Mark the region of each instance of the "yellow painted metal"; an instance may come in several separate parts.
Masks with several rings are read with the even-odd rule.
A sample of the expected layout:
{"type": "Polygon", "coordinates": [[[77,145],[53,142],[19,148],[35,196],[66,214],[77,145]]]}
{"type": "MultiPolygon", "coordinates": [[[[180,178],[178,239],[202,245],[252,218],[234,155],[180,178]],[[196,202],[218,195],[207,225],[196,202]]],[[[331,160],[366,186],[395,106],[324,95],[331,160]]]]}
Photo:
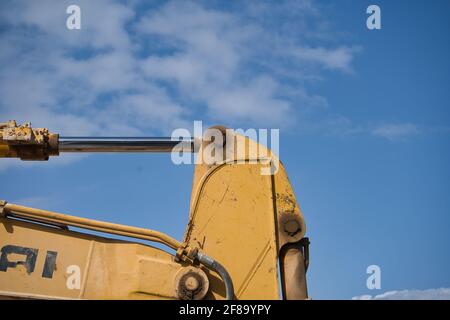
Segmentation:
{"type": "MultiPolygon", "coordinates": [[[[262,175],[263,170],[279,160],[267,148],[241,135],[235,135],[227,139],[229,154],[224,156],[224,161],[211,165],[200,163],[195,168],[190,210],[190,218],[184,241],[191,246],[198,245],[203,252],[220,260],[232,277],[235,289],[236,299],[280,299],[279,275],[277,267],[279,247],[278,224],[281,217],[286,214],[292,215],[298,219],[301,229],[292,239],[283,235],[283,243],[297,241],[302,238],[306,230],[305,224],[283,165],[278,161],[278,169],[274,175],[262,175]],[[237,153],[239,145],[244,146],[242,154],[237,153]],[[259,150],[256,158],[251,154],[251,150],[259,150]],[[251,159],[255,163],[248,163],[251,159]]],[[[219,299],[224,297],[224,289],[217,275],[211,280],[211,289],[208,298],[219,299]]],[[[204,155],[201,150],[199,155],[204,155]]]]}
{"type": "Polygon", "coordinates": [[[6,144],[2,144],[1,140],[0,143],[0,158],[6,158],[11,156],[11,152],[9,146],[6,144]]]}
{"type": "MultiPolygon", "coordinates": [[[[37,258],[34,271],[29,274],[23,265],[18,265],[14,268],[9,268],[4,272],[0,272],[0,296],[6,297],[52,299],[177,299],[175,279],[178,271],[187,266],[185,262],[175,262],[172,255],[162,250],[147,245],[89,235],[9,218],[0,218],[0,246],[14,245],[33,249],[37,249],[37,258]],[[56,266],[52,278],[46,278],[42,276],[47,251],[57,252],[56,266]],[[76,271],[79,270],[79,285],[77,285],[76,271]]],[[[10,254],[8,261],[24,261],[24,255],[10,254]]]]}
{"type": "MultiPolygon", "coordinates": [[[[238,299],[279,299],[279,292],[277,270],[277,247],[275,233],[275,223],[271,190],[271,177],[259,175],[260,165],[240,164],[241,165],[225,164],[214,168],[206,173],[207,177],[199,189],[197,198],[194,196],[191,212],[191,220],[185,239],[187,243],[200,246],[201,250],[210,256],[215,257],[223,264],[232,277],[235,289],[235,294],[238,299]]],[[[224,289],[220,282],[211,280],[211,297],[218,298],[224,298],[224,289]]]]}

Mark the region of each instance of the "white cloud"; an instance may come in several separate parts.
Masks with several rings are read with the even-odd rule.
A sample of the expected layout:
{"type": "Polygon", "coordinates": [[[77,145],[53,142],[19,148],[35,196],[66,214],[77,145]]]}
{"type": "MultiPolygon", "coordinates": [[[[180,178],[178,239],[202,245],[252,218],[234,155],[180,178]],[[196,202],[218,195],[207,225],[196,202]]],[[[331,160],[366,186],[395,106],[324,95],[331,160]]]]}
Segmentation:
{"type": "Polygon", "coordinates": [[[330,111],[327,99],[316,92],[311,92],[306,83],[324,78],[323,70],[342,72],[352,71],[352,62],[360,50],[358,46],[339,43],[317,4],[311,0],[282,1],[275,6],[269,2],[235,2],[224,8],[201,2],[167,2],[145,9],[143,1],[132,1],[127,5],[116,0],[78,1],[82,14],[82,30],[70,31],[65,28],[66,8],[72,1],[22,1],[1,1],[0,18],[3,26],[0,33],[0,110],[3,118],[32,122],[34,126],[44,126],[66,135],[111,135],[168,134],[176,127],[189,125],[193,119],[241,127],[257,126],[285,128],[296,123],[304,131],[337,134],[367,133],[394,141],[401,141],[420,132],[414,124],[388,124],[372,127],[354,124],[350,119],[330,111]]]}
{"type": "Polygon", "coordinates": [[[403,123],[399,124],[386,124],[375,127],[371,132],[374,136],[382,137],[392,141],[402,141],[412,136],[419,134],[420,132],[419,128],[415,124],[407,123],[403,123]]]}
{"type": "Polygon", "coordinates": [[[285,127],[296,122],[301,116],[323,111],[327,103],[326,98],[308,90],[305,81],[321,79],[323,70],[349,71],[356,52],[353,46],[338,45],[329,41],[334,30],[316,27],[312,21],[324,21],[315,3],[309,0],[284,1],[275,6],[269,2],[247,3],[232,3],[228,9],[201,2],[166,2],[146,9],[144,1],[132,1],[128,5],[114,0],[76,1],[81,8],[82,30],[66,30],[66,7],[73,1],[2,1],[0,5],[0,19],[2,26],[0,33],[0,111],[3,118],[30,121],[37,127],[45,126],[64,135],[128,135],[170,133],[173,128],[186,125],[195,119],[241,127],[256,126],[285,127]]]}
{"type": "Polygon", "coordinates": [[[390,291],[374,296],[370,295],[366,295],[358,296],[351,298],[354,300],[450,300],[450,288],[441,288],[437,289],[417,290],[410,290],[390,291]]]}
{"type": "Polygon", "coordinates": [[[346,47],[340,47],[333,49],[328,49],[321,47],[311,48],[313,47],[300,47],[292,49],[292,54],[300,59],[317,63],[328,69],[339,69],[345,71],[351,71],[351,63],[353,59],[354,55],[359,49],[355,47],[354,48],[346,47]]]}
{"type": "MultiPolygon", "coordinates": [[[[99,1],[81,1],[77,3],[82,9],[82,30],[68,31],[65,26],[67,1],[58,2],[50,1],[35,2],[21,1],[7,4],[9,10],[1,10],[4,20],[11,28],[0,34],[0,41],[6,53],[0,56],[0,106],[3,118],[30,121],[36,126],[46,126],[65,135],[122,134],[136,134],[144,132],[167,130],[181,123],[184,112],[173,112],[182,108],[173,100],[155,107],[154,101],[162,102],[163,88],[155,88],[155,84],[144,79],[140,67],[140,61],[133,51],[134,47],[126,24],[131,22],[135,13],[133,8],[125,6],[116,1],[103,0],[99,1]],[[137,97],[149,97],[147,106],[142,99],[137,103],[137,97]],[[147,108],[147,112],[141,112],[143,108],[147,108]],[[155,92],[160,93],[154,98],[155,92]]],[[[166,100],[172,100],[167,95],[166,100]]]]}
{"type": "MultiPolygon", "coordinates": [[[[52,45],[53,48],[65,49],[61,45],[77,48],[87,46],[98,49],[105,48],[113,48],[120,49],[125,48],[130,45],[130,41],[129,36],[123,25],[132,19],[135,13],[132,8],[122,4],[118,1],[104,0],[88,1],[90,0],[80,0],[75,2],[81,8],[82,20],[81,28],[88,31],[69,31],[65,26],[67,17],[66,8],[70,5],[75,4],[70,0],[55,1],[53,0],[45,0],[35,1],[23,0],[7,1],[2,1],[3,10],[0,11],[0,19],[15,27],[25,27],[32,28],[34,32],[38,33],[43,37],[57,42],[52,45]]],[[[49,44],[42,43],[40,45],[47,45],[49,44]]]]}
{"type": "MultiPolygon", "coordinates": [[[[257,11],[259,16],[269,17],[272,12],[263,4],[256,7],[251,5],[237,15],[206,8],[192,2],[178,3],[170,2],[158,10],[151,12],[142,18],[137,27],[139,31],[164,42],[171,47],[173,53],[160,55],[149,55],[142,68],[148,77],[159,80],[174,81],[180,91],[193,100],[206,105],[209,117],[214,120],[239,121],[285,127],[295,122],[296,114],[309,107],[313,103],[323,104],[324,97],[309,95],[302,86],[297,85],[293,87],[283,82],[285,78],[297,78],[301,72],[304,77],[314,77],[319,71],[314,69],[316,64],[324,68],[349,71],[355,50],[344,46],[328,49],[321,47],[310,48],[297,43],[303,32],[281,36],[277,31],[252,16],[257,11]],[[264,72],[250,72],[250,67],[268,69],[264,72]],[[292,94],[293,90],[302,92],[303,96],[292,94]],[[278,63],[289,59],[289,66],[278,63]]],[[[303,15],[314,13],[311,1],[285,2],[282,10],[282,20],[294,12],[303,15]]]]}

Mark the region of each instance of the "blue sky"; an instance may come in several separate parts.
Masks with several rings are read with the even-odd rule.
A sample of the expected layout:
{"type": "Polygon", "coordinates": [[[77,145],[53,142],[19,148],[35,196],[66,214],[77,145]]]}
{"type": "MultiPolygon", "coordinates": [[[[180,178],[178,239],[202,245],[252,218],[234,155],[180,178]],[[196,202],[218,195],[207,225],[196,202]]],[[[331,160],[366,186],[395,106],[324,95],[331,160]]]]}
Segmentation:
{"type": "MultiPolygon", "coordinates": [[[[450,62],[449,18],[450,3],[446,1],[268,1],[127,2],[103,1],[1,1],[0,8],[0,111],[3,120],[31,121],[35,127],[47,127],[64,135],[168,135],[177,127],[192,128],[192,120],[202,120],[206,125],[219,123],[234,128],[281,128],[280,156],[287,170],[306,220],[312,244],[309,287],[311,297],[346,299],[365,294],[375,295],[394,290],[450,288],[450,239],[449,154],[450,130],[449,104],[450,62]],[[82,29],[77,31],[67,31],[65,9],[70,4],[79,4],[82,14],[82,29]],[[366,267],[373,264],[380,265],[382,273],[381,290],[366,289],[366,267]],[[366,29],[366,9],[372,3],[381,7],[382,30],[366,29]]],[[[99,219],[157,229],[181,240],[187,220],[193,166],[173,166],[168,155],[122,155],[62,156],[43,163],[27,163],[5,160],[0,163],[1,197],[9,201],[99,219]]]]}

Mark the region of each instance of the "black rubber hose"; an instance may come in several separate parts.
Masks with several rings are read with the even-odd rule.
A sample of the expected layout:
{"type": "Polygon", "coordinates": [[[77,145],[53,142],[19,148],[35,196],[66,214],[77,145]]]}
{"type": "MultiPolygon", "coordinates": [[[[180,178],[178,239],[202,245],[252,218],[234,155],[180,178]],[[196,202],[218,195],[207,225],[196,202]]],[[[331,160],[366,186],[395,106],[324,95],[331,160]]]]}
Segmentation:
{"type": "Polygon", "coordinates": [[[201,252],[197,252],[197,257],[200,263],[201,263],[207,267],[215,271],[219,274],[223,281],[225,285],[226,293],[226,300],[233,300],[234,298],[234,289],[232,280],[229,274],[223,265],[222,265],[218,262],[212,258],[206,255],[201,252]]]}

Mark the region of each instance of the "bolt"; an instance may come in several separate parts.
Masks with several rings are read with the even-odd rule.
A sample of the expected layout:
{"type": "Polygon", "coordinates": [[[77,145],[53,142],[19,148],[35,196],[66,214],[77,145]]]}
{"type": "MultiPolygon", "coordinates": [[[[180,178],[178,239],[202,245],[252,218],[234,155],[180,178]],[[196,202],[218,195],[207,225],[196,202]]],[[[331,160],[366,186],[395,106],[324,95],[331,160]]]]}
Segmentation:
{"type": "Polygon", "coordinates": [[[295,220],[288,220],[284,225],[284,230],[291,236],[293,236],[300,231],[300,227],[298,222],[295,220]]]}
{"type": "Polygon", "coordinates": [[[185,287],[190,291],[194,291],[198,289],[200,284],[199,285],[199,281],[193,276],[189,276],[185,281],[185,287]]]}

